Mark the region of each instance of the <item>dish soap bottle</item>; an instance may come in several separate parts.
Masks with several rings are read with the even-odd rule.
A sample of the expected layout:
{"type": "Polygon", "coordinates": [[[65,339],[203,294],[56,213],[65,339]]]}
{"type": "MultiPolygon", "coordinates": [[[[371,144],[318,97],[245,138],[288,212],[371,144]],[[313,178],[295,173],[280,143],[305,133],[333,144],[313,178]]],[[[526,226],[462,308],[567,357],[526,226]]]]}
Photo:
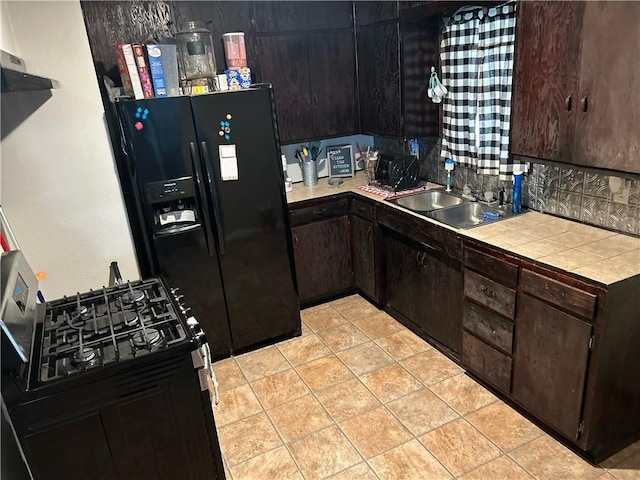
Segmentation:
{"type": "Polygon", "coordinates": [[[287,163],[286,156],[282,153],[281,158],[282,162],[283,174],[285,178],[285,192],[291,192],[293,189],[293,184],[292,179],[288,176],[287,169],[287,163]]]}
{"type": "Polygon", "coordinates": [[[451,190],[451,172],[454,168],[454,160],[448,157],[445,161],[445,170],[447,171],[446,186],[446,192],[450,192],[451,190]]]}
{"type": "Polygon", "coordinates": [[[513,183],[512,206],[512,213],[517,214],[521,213],[522,203],[522,185],[523,173],[514,173],[513,178],[513,183]]]}

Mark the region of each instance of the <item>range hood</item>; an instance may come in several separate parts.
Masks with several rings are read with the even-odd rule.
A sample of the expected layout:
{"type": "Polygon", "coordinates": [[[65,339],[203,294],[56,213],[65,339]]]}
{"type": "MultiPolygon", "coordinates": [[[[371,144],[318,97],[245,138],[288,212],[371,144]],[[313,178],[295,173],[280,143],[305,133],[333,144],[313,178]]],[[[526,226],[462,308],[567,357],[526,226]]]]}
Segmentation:
{"type": "Polygon", "coordinates": [[[56,80],[27,73],[24,62],[21,58],[15,56],[1,50],[1,92],[32,91],[48,90],[60,87],[60,83],[56,80]]]}

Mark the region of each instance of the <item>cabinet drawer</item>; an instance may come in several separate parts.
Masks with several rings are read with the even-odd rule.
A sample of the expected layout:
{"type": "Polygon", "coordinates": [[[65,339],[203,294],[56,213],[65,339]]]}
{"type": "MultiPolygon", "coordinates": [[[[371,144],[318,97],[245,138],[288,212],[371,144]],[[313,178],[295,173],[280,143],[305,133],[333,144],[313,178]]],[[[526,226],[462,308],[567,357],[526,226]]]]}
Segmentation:
{"type": "Polygon", "coordinates": [[[351,204],[351,213],[359,216],[371,221],[373,221],[373,205],[368,204],[363,201],[353,198],[351,204]]]}
{"type": "Polygon", "coordinates": [[[512,289],[480,275],[466,268],[464,282],[464,293],[466,297],[470,298],[494,311],[499,313],[511,319],[514,319],[516,291],[512,289]]]}
{"type": "Polygon", "coordinates": [[[329,218],[342,215],[348,213],[348,198],[344,198],[338,200],[326,202],[307,207],[295,208],[290,211],[291,219],[291,226],[296,226],[329,218]]]}
{"type": "Polygon", "coordinates": [[[512,353],[513,339],[513,323],[469,301],[465,300],[463,310],[463,325],[465,329],[492,345],[508,353],[512,353]]]}
{"type": "Polygon", "coordinates": [[[511,387],[512,359],[508,356],[494,349],[467,332],[463,332],[462,364],[481,378],[505,393],[509,394],[511,387]]]}
{"type": "Polygon", "coordinates": [[[517,284],[518,274],[518,266],[501,260],[469,248],[465,248],[465,254],[464,258],[465,266],[482,273],[488,277],[515,288],[517,284]]]}
{"type": "Polygon", "coordinates": [[[588,319],[594,319],[597,297],[592,294],[527,270],[523,270],[521,280],[522,290],[534,296],[588,319]]]}

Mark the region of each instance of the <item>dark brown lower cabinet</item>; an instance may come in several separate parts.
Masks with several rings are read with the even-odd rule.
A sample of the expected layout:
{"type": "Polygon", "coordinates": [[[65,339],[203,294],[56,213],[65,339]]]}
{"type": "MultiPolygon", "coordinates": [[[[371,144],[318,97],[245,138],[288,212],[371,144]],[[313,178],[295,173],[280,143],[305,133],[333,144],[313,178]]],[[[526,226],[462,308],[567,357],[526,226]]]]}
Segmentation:
{"type": "Polygon", "coordinates": [[[306,303],[339,294],[353,288],[349,218],[347,214],[342,216],[298,226],[292,228],[294,248],[294,253],[300,302],[306,303]]]}
{"type": "Polygon", "coordinates": [[[460,354],[462,342],[462,295],[463,281],[460,242],[454,234],[446,235],[444,230],[433,231],[438,238],[432,238],[413,228],[414,217],[394,211],[393,216],[404,216],[405,220],[401,220],[390,228],[388,215],[383,214],[381,231],[383,239],[382,249],[386,274],[385,291],[386,305],[392,315],[396,311],[408,320],[422,332],[456,354],[460,354]],[[450,251],[458,253],[451,256],[450,251]]]}
{"type": "Polygon", "coordinates": [[[374,247],[374,223],[354,215],[352,218],[352,228],[353,266],[355,286],[363,293],[372,300],[377,301],[376,286],[375,252],[374,247]]]}
{"type": "Polygon", "coordinates": [[[569,439],[578,439],[581,432],[582,409],[592,333],[592,325],[562,311],[540,300],[523,293],[519,298],[516,320],[515,360],[513,380],[513,395],[514,399],[543,421],[569,439]]]}

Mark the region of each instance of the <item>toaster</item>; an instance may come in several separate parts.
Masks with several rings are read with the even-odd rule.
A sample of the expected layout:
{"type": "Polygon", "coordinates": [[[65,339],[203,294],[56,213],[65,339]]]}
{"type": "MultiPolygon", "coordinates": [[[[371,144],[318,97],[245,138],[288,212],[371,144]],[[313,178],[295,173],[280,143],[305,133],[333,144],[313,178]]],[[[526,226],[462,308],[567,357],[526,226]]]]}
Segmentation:
{"type": "Polygon", "coordinates": [[[405,190],[417,187],[420,181],[420,163],[415,156],[408,156],[394,157],[387,155],[380,155],[376,173],[376,180],[382,184],[391,188],[395,191],[405,190]]]}

